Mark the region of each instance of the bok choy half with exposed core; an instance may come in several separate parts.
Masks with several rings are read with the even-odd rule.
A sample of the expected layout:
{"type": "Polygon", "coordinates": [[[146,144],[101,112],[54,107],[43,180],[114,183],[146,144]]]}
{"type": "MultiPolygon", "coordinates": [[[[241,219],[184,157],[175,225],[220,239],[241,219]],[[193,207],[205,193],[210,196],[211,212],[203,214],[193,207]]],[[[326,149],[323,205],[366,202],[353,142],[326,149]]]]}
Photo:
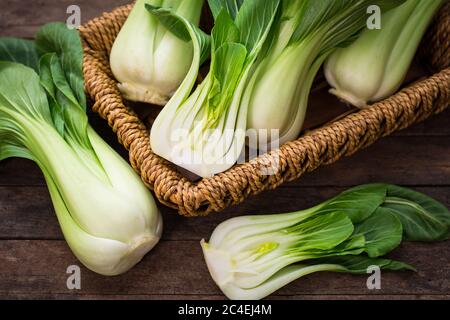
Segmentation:
{"type": "Polygon", "coordinates": [[[191,93],[195,85],[201,58],[209,48],[207,39],[204,34],[195,29],[189,21],[169,10],[147,6],[150,11],[180,36],[192,38],[194,45],[194,60],[187,77],[157,118],[152,127],[151,134],[151,147],[156,154],[202,177],[208,177],[226,170],[235,164],[245,145],[247,114],[246,102],[242,98],[254,64],[257,59],[276,17],[280,0],[209,0],[215,23],[211,37],[211,64],[210,71],[201,84],[191,93]]]}
{"type": "Polygon", "coordinates": [[[369,16],[367,12],[369,6],[376,5],[384,12],[402,3],[405,0],[282,0],[281,10],[272,32],[252,72],[252,77],[246,89],[244,103],[249,103],[248,122],[248,128],[270,132],[274,130],[279,130],[279,145],[298,138],[302,128],[307,108],[310,91],[316,75],[325,60],[336,48],[347,45],[353,41],[361,30],[366,27],[369,16]]]}
{"type": "Polygon", "coordinates": [[[368,104],[382,100],[393,94],[399,89],[405,78],[424,34],[433,17],[445,0],[407,0],[403,5],[388,12],[382,14],[381,29],[365,30],[359,38],[350,46],[338,50],[330,56],[325,66],[325,72],[327,80],[333,88],[331,92],[340,98],[353,105],[360,108],[365,108],[368,104]]]}
{"type": "Polygon", "coordinates": [[[415,269],[404,263],[381,258],[386,254],[397,248],[403,239],[413,241],[438,241],[450,238],[450,211],[434,199],[412,190],[392,185],[375,184],[361,186],[348,190],[334,198],[310,209],[286,214],[239,217],[224,222],[215,229],[208,244],[202,240],[202,247],[207,265],[213,279],[229,299],[261,299],[300,277],[316,272],[325,271],[365,274],[369,266],[377,266],[388,270],[415,269]]]}
{"type": "Polygon", "coordinates": [[[82,69],[82,46],[77,31],[68,29],[64,24],[55,23],[44,26],[37,35],[35,42],[16,39],[0,39],[0,60],[9,60],[0,62],[0,160],[12,157],[21,157],[35,161],[43,172],[63,234],[73,252],[87,268],[104,275],[118,275],[128,270],[141,260],[143,256],[158,243],[162,230],[162,221],[152,195],[129,165],[98,136],[88,123],[82,69]]]}
{"type": "Polygon", "coordinates": [[[144,8],[146,4],[166,8],[183,17],[192,23],[198,26],[203,5],[205,0],[137,0],[129,16],[116,39],[112,48],[110,59],[111,70],[116,78],[120,83],[119,88],[124,97],[129,100],[165,105],[184,79],[191,65],[193,56],[193,46],[189,39],[185,40],[179,38],[171,32],[153,15],[144,8]]]}

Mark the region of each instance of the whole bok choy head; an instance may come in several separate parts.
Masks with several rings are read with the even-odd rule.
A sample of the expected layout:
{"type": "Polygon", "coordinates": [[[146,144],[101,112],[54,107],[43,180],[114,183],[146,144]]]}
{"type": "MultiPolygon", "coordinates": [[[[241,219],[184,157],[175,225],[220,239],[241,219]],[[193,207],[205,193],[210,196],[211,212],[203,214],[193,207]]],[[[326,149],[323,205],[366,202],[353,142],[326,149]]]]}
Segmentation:
{"type": "Polygon", "coordinates": [[[333,88],[330,92],[358,108],[364,108],[370,103],[376,102],[384,99],[395,93],[400,87],[404,80],[422,38],[433,17],[445,0],[407,0],[403,5],[382,15],[381,29],[365,30],[359,38],[350,46],[338,50],[330,56],[325,66],[325,72],[327,80],[333,88]]]}
{"type": "Polygon", "coordinates": [[[141,260],[143,256],[158,243],[162,230],[162,220],[152,196],[129,165],[98,136],[88,123],[82,71],[82,48],[78,33],[62,24],[55,23],[44,26],[39,32],[35,42],[16,39],[0,39],[0,60],[11,60],[15,62],[0,62],[0,160],[12,157],[21,157],[35,161],[44,174],[61,229],[72,251],[87,268],[104,275],[118,275],[128,270],[141,260]]]}
{"type": "Polygon", "coordinates": [[[201,84],[191,93],[197,78],[200,63],[209,50],[209,39],[185,19],[167,10],[148,6],[149,10],[181,37],[192,39],[194,44],[194,60],[186,79],[156,119],[151,130],[151,145],[154,152],[166,159],[202,177],[208,177],[226,170],[236,163],[245,145],[247,114],[247,104],[242,101],[245,88],[250,77],[252,68],[270,31],[272,24],[275,19],[280,0],[210,0],[209,4],[216,22],[211,34],[211,66],[210,71],[201,84]]]}
{"type": "Polygon", "coordinates": [[[192,62],[193,54],[193,47],[191,41],[185,41],[177,37],[171,32],[154,16],[145,9],[145,5],[148,4],[165,8],[170,8],[173,12],[182,16],[195,25],[199,23],[201,13],[204,0],[137,0],[130,14],[115,41],[110,56],[110,63],[113,74],[120,83],[119,88],[125,98],[129,100],[164,105],[170,98],[185,78],[192,62]]]}
{"type": "Polygon", "coordinates": [[[248,122],[248,128],[270,132],[274,130],[279,130],[279,144],[296,139],[300,135],[308,105],[308,100],[312,85],[316,75],[326,58],[338,47],[345,45],[354,40],[356,34],[366,26],[369,16],[366,11],[370,5],[377,5],[384,11],[389,10],[405,0],[282,0],[281,10],[272,32],[258,61],[252,72],[252,77],[246,89],[244,103],[249,103],[248,122]]]}
{"type": "Polygon", "coordinates": [[[396,270],[413,268],[401,262],[380,258],[397,247],[403,239],[417,241],[438,241],[450,237],[450,213],[444,206],[433,199],[411,190],[391,185],[378,184],[360,186],[349,190],[311,209],[286,214],[242,217],[231,219],[219,225],[214,231],[208,243],[202,242],[203,251],[207,265],[213,279],[229,299],[261,299],[300,277],[316,272],[327,271],[365,274],[368,267],[376,265],[383,269],[396,270]]]}

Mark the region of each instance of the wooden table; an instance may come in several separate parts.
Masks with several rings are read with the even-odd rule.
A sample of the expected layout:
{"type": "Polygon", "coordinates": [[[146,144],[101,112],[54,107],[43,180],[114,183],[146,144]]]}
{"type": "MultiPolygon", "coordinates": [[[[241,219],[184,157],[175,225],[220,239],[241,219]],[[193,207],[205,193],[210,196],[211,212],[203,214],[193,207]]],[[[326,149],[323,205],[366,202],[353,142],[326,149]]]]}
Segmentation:
{"type": "MultiPolygon", "coordinates": [[[[386,182],[408,186],[434,197],[450,207],[450,109],[442,114],[414,127],[384,139],[365,151],[308,175],[296,182],[285,185],[274,191],[267,192],[225,212],[200,219],[187,219],[177,216],[174,211],[160,206],[164,216],[165,229],[162,241],[141,263],[125,275],[111,278],[99,276],[81,266],[81,290],[69,290],[66,285],[68,266],[79,264],[64,241],[56,219],[43,178],[36,165],[28,161],[16,159],[5,160],[0,165],[0,298],[108,298],[181,299],[222,299],[222,295],[211,279],[204,263],[199,243],[202,238],[208,238],[215,226],[223,220],[237,215],[292,211],[312,206],[351,186],[371,182],[386,182]]],[[[390,256],[417,266],[418,272],[382,273],[381,290],[368,290],[366,286],[367,277],[327,273],[308,276],[280,290],[271,298],[278,299],[359,299],[363,298],[378,299],[450,299],[450,241],[433,244],[406,243],[390,256]]],[[[37,28],[47,22],[66,19],[66,8],[74,2],[70,0],[39,0],[35,1],[3,0],[0,15],[0,36],[12,36],[32,38],[37,28]]],[[[77,0],[84,21],[127,1],[123,0],[77,0]]],[[[103,120],[91,115],[91,122],[104,138],[126,157],[125,152],[103,120]]]]}

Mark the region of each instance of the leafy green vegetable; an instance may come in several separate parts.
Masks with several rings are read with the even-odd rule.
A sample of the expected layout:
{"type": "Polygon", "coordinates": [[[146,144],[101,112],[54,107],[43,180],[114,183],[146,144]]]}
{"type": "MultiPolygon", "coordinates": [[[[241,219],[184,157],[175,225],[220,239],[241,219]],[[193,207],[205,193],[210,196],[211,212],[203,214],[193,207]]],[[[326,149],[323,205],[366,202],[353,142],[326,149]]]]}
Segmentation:
{"type": "Polygon", "coordinates": [[[73,90],[73,94],[77,99],[79,104],[85,111],[86,107],[86,98],[84,92],[84,84],[82,68],[83,54],[80,38],[76,32],[67,32],[64,23],[49,23],[41,28],[37,34],[35,42],[38,54],[41,56],[46,53],[54,53],[59,57],[61,66],[68,83],[73,90]]]}
{"type": "MultiPolygon", "coordinates": [[[[155,153],[186,169],[203,177],[208,177],[228,169],[235,163],[244,147],[245,142],[247,110],[241,103],[244,90],[252,68],[265,41],[275,18],[280,0],[228,1],[209,1],[215,17],[215,25],[212,31],[211,60],[211,71],[191,95],[197,77],[200,59],[196,58],[186,79],[160,114],[154,123],[151,132],[151,146],[155,153]]],[[[182,17],[163,10],[147,7],[150,11],[158,15],[169,15],[182,21],[189,27],[182,17]]],[[[198,48],[203,47],[192,30],[191,37],[198,48]]],[[[198,50],[195,55],[199,55],[202,50],[198,50]]]]}
{"type": "Polygon", "coordinates": [[[186,76],[192,63],[193,53],[193,46],[189,39],[185,39],[175,32],[180,25],[167,25],[161,22],[158,18],[147,11],[145,5],[152,8],[162,7],[175,14],[182,16],[193,25],[198,25],[203,6],[204,0],[138,0],[116,39],[112,48],[110,59],[110,63],[113,74],[120,83],[119,88],[125,98],[130,100],[165,105],[170,98],[178,88],[186,76]]]}
{"type": "Polygon", "coordinates": [[[380,184],[373,184],[371,185],[364,185],[349,189],[350,190],[345,191],[336,197],[325,202],[324,204],[320,205],[320,211],[321,213],[337,211],[342,211],[346,213],[352,221],[354,223],[358,223],[364,221],[374,213],[385,200],[387,189],[386,185],[380,184]],[[364,198],[364,202],[360,200],[364,198]]]}
{"type": "Polygon", "coordinates": [[[296,139],[299,135],[302,128],[308,103],[308,99],[314,78],[325,60],[336,48],[346,45],[354,40],[359,31],[365,27],[368,19],[367,8],[371,5],[377,5],[383,10],[388,10],[402,3],[405,0],[283,0],[281,8],[281,12],[274,26],[272,37],[268,39],[265,50],[253,71],[252,79],[246,89],[246,97],[245,101],[249,103],[248,122],[249,128],[270,132],[274,130],[279,130],[279,144],[296,139]]]}
{"type": "MultiPolygon", "coordinates": [[[[442,240],[442,233],[437,236],[429,232],[429,220],[417,218],[425,214],[423,209],[427,207],[426,217],[431,216],[441,222],[450,219],[450,212],[434,200],[426,196],[408,189],[386,184],[372,184],[357,187],[346,191],[322,204],[306,210],[285,214],[238,217],[224,222],[215,229],[208,244],[202,240],[202,247],[207,265],[213,279],[225,294],[232,299],[260,299],[272,293],[288,283],[308,274],[321,271],[347,272],[357,274],[366,273],[369,266],[375,266],[389,270],[414,270],[414,268],[404,263],[381,258],[399,246],[404,235],[406,239],[419,240],[425,235],[431,240],[442,240]],[[410,220],[416,223],[412,228],[410,220]],[[428,233],[423,232],[422,228],[426,229],[428,233]]],[[[449,226],[445,228],[448,234],[449,226]]]]}
{"type": "Polygon", "coordinates": [[[213,14],[214,18],[217,18],[222,9],[226,9],[233,21],[234,20],[235,20],[239,11],[240,8],[243,4],[245,0],[209,0],[209,6],[213,14]]]}
{"type": "Polygon", "coordinates": [[[397,186],[389,185],[387,191],[387,197],[382,207],[398,218],[402,223],[404,230],[404,235],[407,240],[416,241],[434,241],[447,239],[450,235],[449,233],[450,225],[450,212],[445,206],[433,199],[421,193],[408,189],[397,186]]]}
{"type": "Polygon", "coordinates": [[[376,259],[370,258],[363,256],[343,256],[339,257],[323,258],[309,262],[312,264],[333,264],[339,266],[334,270],[328,270],[330,271],[339,272],[343,272],[355,274],[366,274],[369,267],[373,266],[377,266],[385,270],[390,270],[394,271],[405,270],[416,271],[415,268],[409,265],[402,262],[385,259],[376,259]]]}
{"type": "Polygon", "coordinates": [[[365,244],[365,251],[369,257],[374,258],[384,255],[388,253],[400,245],[402,238],[403,231],[402,224],[398,218],[387,210],[381,207],[380,207],[368,218],[360,224],[356,225],[354,233],[364,235],[366,243],[365,244]]]}
{"type": "Polygon", "coordinates": [[[38,69],[38,61],[39,59],[36,50],[34,42],[30,40],[19,39],[13,38],[0,38],[0,61],[11,61],[21,63],[30,67],[37,71],[38,69]]]}
{"type": "MultiPolygon", "coordinates": [[[[0,61],[0,160],[12,157],[22,157],[35,161],[44,174],[60,225],[67,241],[73,252],[84,265],[96,272],[106,275],[115,275],[125,272],[141,260],[144,255],[158,242],[162,231],[162,221],[152,196],[129,165],[102,140],[89,125],[85,109],[85,100],[83,88],[81,44],[76,30],[70,30],[63,24],[50,24],[40,30],[35,43],[41,56],[38,64],[40,76],[31,68],[15,62],[0,61]]],[[[23,50],[20,46],[16,52],[12,40],[0,41],[0,56],[5,59],[7,51],[13,61],[28,62],[36,69],[35,59],[23,59],[23,50]]],[[[30,50],[27,55],[33,57],[30,50]]]]}
{"type": "Polygon", "coordinates": [[[360,108],[366,107],[370,103],[380,101],[396,92],[402,84],[423,36],[433,17],[445,0],[407,0],[403,5],[389,12],[383,12],[381,29],[365,30],[356,42],[348,47],[340,49],[333,54],[326,63],[325,72],[328,81],[333,88],[331,92],[346,101],[360,108]]]}

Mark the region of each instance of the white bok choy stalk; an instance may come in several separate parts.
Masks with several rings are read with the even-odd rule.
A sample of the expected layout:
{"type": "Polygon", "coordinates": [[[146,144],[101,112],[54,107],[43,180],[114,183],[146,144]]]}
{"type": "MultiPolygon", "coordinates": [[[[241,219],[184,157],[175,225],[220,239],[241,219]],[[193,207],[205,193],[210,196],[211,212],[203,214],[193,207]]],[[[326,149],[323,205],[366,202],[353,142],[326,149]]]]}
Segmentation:
{"type": "Polygon", "coordinates": [[[245,146],[247,114],[246,104],[242,102],[244,90],[251,74],[251,70],[266,39],[276,15],[280,0],[210,0],[209,3],[215,19],[215,25],[212,31],[211,60],[210,71],[201,84],[191,93],[196,81],[201,57],[208,48],[205,36],[197,30],[182,17],[174,15],[166,10],[148,6],[150,10],[175,31],[182,26],[189,31],[182,32],[186,38],[188,32],[194,43],[194,61],[188,76],[157,118],[151,130],[151,147],[156,154],[202,177],[208,177],[227,170],[235,164],[245,146]],[[174,19],[180,23],[173,23],[174,19]]]}
{"type": "Polygon", "coordinates": [[[380,101],[395,93],[400,87],[406,76],[422,38],[433,17],[445,0],[407,0],[404,4],[382,15],[381,29],[364,30],[361,36],[352,44],[346,48],[339,49],[330,56],[325,65],[325,74],[329,84],[334,88],[329,91],[346,102],[362,109],[372,103],[380,101]]]}
{"type": "Polygon", "coordinates": [[[182,16],[192,23],[198,25],[205,0],[137,0],[129,16],[118,35],[111,50],[110,63],[113,74],[119,82],[119,88],[124,97],[129,100],[156,104],[165,105],[170,98],[184,80],[191,65],[193,56],[193,44],[189,41],[185,41],[177,37],[171,32],[153,15],[148,12],[145,7],[146,4],[167,8],[182,16]]]}
{"type": "Polygon", "coordinates": [[[17,39],[0,39],[0,60],[10,60],[0,62],[0,160],[12,157],[27,158],[37,163],[44,175],[63,234],[74,254],[87,268],[104,275],[117,275],[127,271],[141,260],[143,256],[158,243],[162,230],[162,220],[153,197],[130,166],[95,133],[88,123],[83,87],[81,43],[77,31],[68,29],[63,23],[45,25],[39,32],[35,43],[17,39]]]}
{"type": "MultiPolygon", "coordinates": [[[[248,128],[270,132],[274,130],[279,130],[279,144],[294,140],[298,137],[302,129],[307,108],[310,91],[316,75],[326,58],[338,47],[345,45],[354,40],[356,34],[365,27],[368,19],[367,10],[370,5],[378,5],[383,11],[391,9],[405,0],[282,0],[281,11],[272,32],[258,61],[252,72],[252,78],[246,89],[244,103],[249,103],[248,122],[248,128]]],[[[273,140],[268,142],[274,144],[273,140]]]]}

